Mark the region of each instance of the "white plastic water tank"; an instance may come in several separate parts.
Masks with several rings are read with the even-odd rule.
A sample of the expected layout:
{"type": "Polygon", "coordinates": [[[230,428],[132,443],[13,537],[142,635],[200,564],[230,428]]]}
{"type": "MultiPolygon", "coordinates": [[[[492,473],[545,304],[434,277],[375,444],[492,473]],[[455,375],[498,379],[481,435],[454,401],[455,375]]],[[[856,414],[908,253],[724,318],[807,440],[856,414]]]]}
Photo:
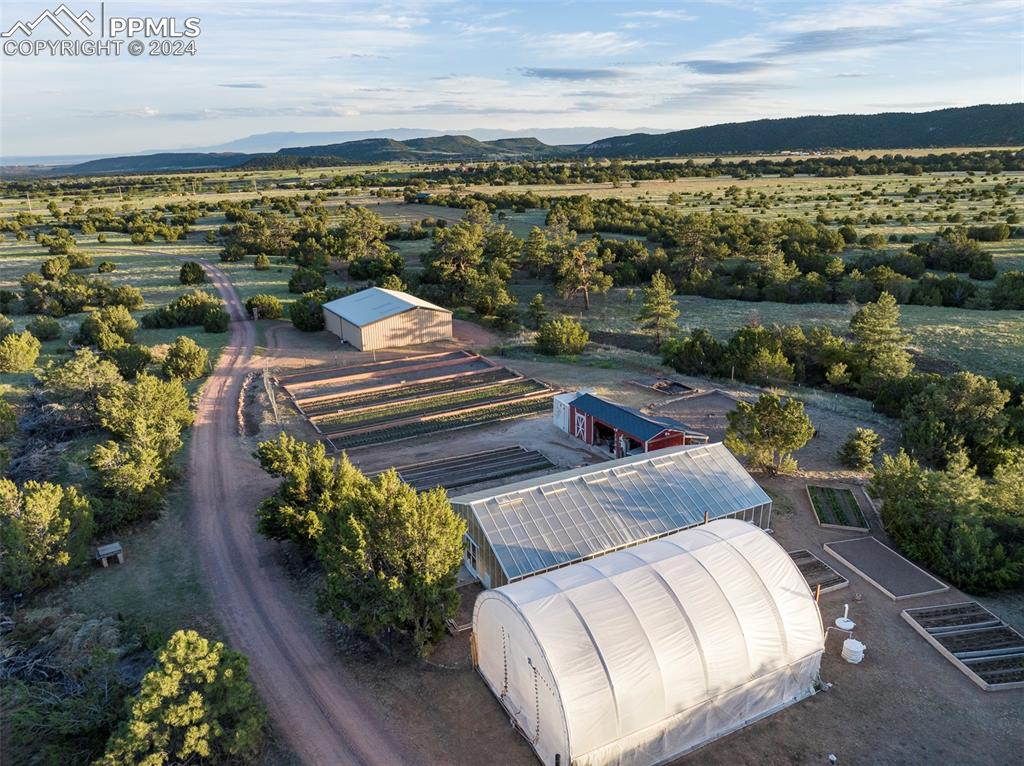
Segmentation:
{"type": "Polygon", "coordinates": [[[843,647],[841,656],[849,663],[854,664],[859,664],[863,659],[866,646],[861,642],[852,638],[848,638],[843,643],[843,647]]]}

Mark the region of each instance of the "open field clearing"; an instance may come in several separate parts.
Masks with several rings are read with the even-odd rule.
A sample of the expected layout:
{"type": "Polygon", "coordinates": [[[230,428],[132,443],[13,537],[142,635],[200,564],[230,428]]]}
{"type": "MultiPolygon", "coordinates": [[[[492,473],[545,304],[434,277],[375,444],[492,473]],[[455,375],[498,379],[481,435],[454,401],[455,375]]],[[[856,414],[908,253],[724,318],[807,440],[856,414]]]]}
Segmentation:
{"type": "MultiPolygon", "coordinates": [[[[901,327],[911,338],[911,347],[919,349],[927,366],[941,367],[950,363],[960,368],[991,376],[1005,374],[1024,375],[1024,313],[1017,311],[974,310],[908,305],[902,305],[901,327]]],[[[838,333],[846,333],[856,307],[840,304],[790,304],[765,301],[755,302],[705,298],[698,296],[676,296],[675,300],[680,310],[679,326],[684,332],[703,327],[721,339],[728,338],[737,329],[751,322],[770,325],[828,326],[838,333]]],[[[636,314],[640,304],[626,300],[627,289],[615,287],[608,295],[593,297],[591,311],[583,312],[577,301],[565,302],[549,286],[535,283],[515,285],[520,303],[526,303],[537,293],[543,294],[547,305],[565,311],[578,318],[589,328],[618,333],[636,333],[636,314]]]]}

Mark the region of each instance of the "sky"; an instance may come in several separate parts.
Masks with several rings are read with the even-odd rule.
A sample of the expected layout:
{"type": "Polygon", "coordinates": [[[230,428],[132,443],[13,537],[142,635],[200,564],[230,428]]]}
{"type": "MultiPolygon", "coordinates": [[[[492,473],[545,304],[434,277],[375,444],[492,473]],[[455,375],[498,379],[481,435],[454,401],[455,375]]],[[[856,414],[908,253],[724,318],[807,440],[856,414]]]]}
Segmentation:
{"type": "MultiPolygon", "coordinates": [[[[477,128],[525,129],[580,126],[674,129],[768,117],[923,110],[976,104],[1024,101],[1024,0],[708,0],[704,2],[432,0],[428,2],[165,2],[105,2],[104,17],[175,17],[179,28],[188,15],[201,19],[196,56],[0,56],[0,156],[110,154],[211,145],[252,134],[273,131],[375,130],[398,127],[455,131],[477,128]]],[[[0,2],[0,32],[59,3],[0,2]]],[[[67,1],[71,12],[100,14],[100,3],[67,1]]],[[[59,39],[62,34],[39,26],[31,39],[59,39]]],[[[27,39],[19,30],[9,40],[27,39]]]]}

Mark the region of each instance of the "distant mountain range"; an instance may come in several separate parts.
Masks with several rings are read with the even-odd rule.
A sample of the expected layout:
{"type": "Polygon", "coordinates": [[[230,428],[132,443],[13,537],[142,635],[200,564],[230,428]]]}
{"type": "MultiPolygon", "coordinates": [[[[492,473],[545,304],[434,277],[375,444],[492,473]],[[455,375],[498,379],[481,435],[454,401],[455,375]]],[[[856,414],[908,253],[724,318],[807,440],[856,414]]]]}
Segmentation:
{"type": "MultiPolygon", "coordinates": [[[[409,128],[394,128],[370,131],[292,132],[272,132],[256,134],[220,144],[200,147],[188,147],[188,152],[226,152],[271,153],[287,147],[329,145],[376,138],[384,138],[402,141],[412,139],[452,135],[444,131],[409,128]]],[[[642,132],[655,134],[669,131],[650,128],[627,129],[602,127],[574,127],[570,128],[532,128],[516,131],[497,129],[471,129],[459,131],[459,135],[469,136],[480,141],[492,141],[500,139],[531,137],[551,146],[588,144],[603,138],[642,132]]]]}
{"type": "Polygon", "coordinates": [[[883,149],[973,146],[1024,146],[1024,103],[953,108],[917,113],[888,113],[869,115],[811,116],[722,124],[654,135],[641,133],[598,140],[579,150],[581,154],[604,157],[634,157],[684,156],[690,154],[742,154],[746,153],[832,149],[883,149]]]}
{"type": "MultiPolygon", "coordinates": [[[[715,125],[659,134],[644,132],[602,138],[586,144],[547,144],[535,136],[483,139],[466,135],[441,135],[400,138],[375,136],[323,144],[282,147],[274,152],[214,151],[168,152],[100,159],[38,170],[45,175],[164,172],[237,168],[285,168],[297,165],[404,162],[505,161],[590,157],[642,158],[833,150],[921,148],[945,148],[969,146],[1024,146],[1024,103],[985,105],[917,113],[890,113],[870,115],[811,116],[715,125]]],[[[276,133],[250,137],[224,146],[248,142],[277,141],[284,137],[335,136],[340,134],[276,133]]]]}

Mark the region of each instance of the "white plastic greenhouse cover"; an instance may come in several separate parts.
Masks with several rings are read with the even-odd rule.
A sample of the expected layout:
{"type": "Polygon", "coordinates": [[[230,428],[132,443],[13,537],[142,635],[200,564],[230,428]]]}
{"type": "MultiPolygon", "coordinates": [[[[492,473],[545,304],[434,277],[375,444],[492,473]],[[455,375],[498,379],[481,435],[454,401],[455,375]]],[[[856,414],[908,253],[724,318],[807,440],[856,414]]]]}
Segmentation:
{"type": "Polygon", "coordinates": [[[544,764],[570,766],[646,766],[663,763],[812,694],[823,650],[823,631],[818,608],[800,571],[785,551],[757,526],[728,518],[482,593],[475,603],[473,625],[477,669],[515,720],[544,764]]]}

